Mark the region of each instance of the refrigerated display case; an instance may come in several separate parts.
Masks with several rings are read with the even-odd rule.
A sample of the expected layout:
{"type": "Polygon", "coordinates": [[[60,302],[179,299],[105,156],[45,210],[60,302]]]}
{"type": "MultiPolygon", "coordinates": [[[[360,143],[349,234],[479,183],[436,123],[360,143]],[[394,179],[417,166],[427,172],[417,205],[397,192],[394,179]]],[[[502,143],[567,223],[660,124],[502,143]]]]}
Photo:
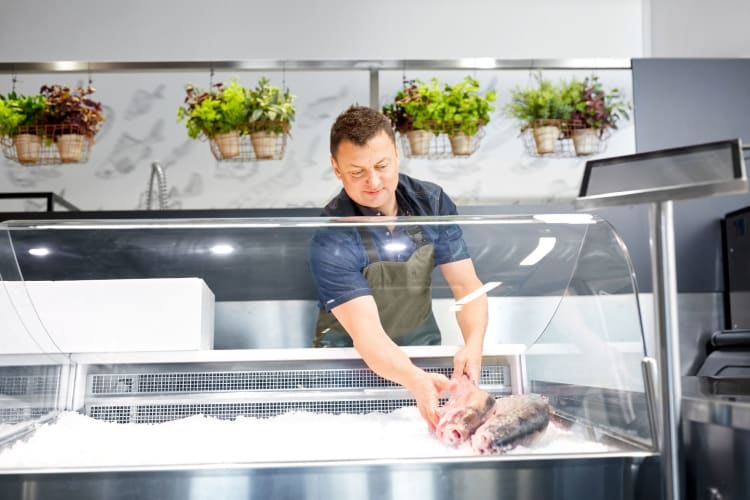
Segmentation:
{"type": "MultiPolygon", "coordinates": [[[[643,380],[644,342],[633,271],[624,245],[608,222],[585,213],[523,216],[476,216],[330,219],[322,218],[95,220],[30,220],[5,223],[0,230],[0,312],[9,332],[0,352],[0,491],[12,498],[321,498],[403,498],[496,498],[507,495],[528,498],[633,498],[641,461],[656,456],[652,388],[643,380]],[[480,386],[497,398],[533,392],[550,402],[550,424],[534,443],[523,442],[506,453],[478,456],[469,445],[450,447],[435,439],[418,413],[407,390],[372,373],[352,347],[312,348],[313,331],[318,313],[318,293],[309,267],[312,240],[368,232],[406,233],[417,227],[432,235],[458,234],[465,244],[488,301],[488,319],[480,386]]],[[[403,347],[414,363],[426,370],[451,376],[453,355],[463,342],[454,313],[461,305],[436,266],[432,278],[432,309],[441,333],[441,345],[403,347]]]]}

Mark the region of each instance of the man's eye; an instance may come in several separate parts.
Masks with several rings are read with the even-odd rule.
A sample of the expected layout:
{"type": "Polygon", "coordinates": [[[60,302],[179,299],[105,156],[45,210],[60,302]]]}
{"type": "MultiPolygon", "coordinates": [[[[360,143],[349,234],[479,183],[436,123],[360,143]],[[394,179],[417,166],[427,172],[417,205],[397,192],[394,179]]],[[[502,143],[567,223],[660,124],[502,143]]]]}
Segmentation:
{"type": "Polygon", "coordinates": [[[376,166],[377,169],[382,170],[386,169],[389,166],[386,164],[381,164],[376,166]]]}
{"type": "Polygon", "coordinates": [[[352,177],[357,178],[362,177],[363,173],[362,171],[351,172],[352,177]]]}

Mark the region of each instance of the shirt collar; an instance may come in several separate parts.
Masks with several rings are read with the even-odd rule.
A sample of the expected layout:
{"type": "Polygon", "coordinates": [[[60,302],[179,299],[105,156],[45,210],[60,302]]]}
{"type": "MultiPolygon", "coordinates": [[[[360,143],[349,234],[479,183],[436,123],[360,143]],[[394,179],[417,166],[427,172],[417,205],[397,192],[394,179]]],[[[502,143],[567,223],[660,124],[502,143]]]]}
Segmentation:
{"type": "MultiPolygon", "coordinates": [[[[346,215],[377,216],[383,215],[379,210],[362,206],[356,203],[347,195],[346,191],[342,188],[337,196],[324,208],[323,215],[330,216],[346,215]]],[[[407,195],[407,188],[402,181],[403,179],[403,174],[399,174],[399,182],[396,189],[397,211],[397,216],[409,216],[414,215],[415,211],[407,195]]]]}
{"type": "MultiPolygon", "coordinates": [[[[412,215],[410,207],[400,188],[401,184],[400,183],[396,190],[397,212],[396,216],[408,216],[412,215]]],[[[380,210],[360,205],[352,200],[352,204],[356,207],[363,216],[384,216],[385,214],[380,210]]]]}

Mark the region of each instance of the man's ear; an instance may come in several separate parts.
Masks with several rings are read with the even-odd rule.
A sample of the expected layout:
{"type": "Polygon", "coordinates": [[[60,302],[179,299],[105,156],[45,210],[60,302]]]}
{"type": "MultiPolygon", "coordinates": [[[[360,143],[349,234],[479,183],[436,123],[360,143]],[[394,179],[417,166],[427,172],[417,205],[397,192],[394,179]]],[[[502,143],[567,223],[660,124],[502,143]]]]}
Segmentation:
{"type": "Polygon", "coordinates": [[[341,180],[342,176],[341,172],[334,157],[332,155],[330,158],[331,165],[334,173],[336,177],[340,180],[341,180]]]}

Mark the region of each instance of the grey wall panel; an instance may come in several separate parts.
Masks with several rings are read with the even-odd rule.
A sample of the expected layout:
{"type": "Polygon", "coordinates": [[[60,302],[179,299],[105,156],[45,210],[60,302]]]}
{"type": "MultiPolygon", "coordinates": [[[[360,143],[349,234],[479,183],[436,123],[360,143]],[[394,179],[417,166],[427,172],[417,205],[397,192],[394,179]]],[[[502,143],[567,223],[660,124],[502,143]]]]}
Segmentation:
{"type": "MultiPolygon", "coordinates": [[[[636,148],[639,152],[740,137],[746,145],[750,142],[750,59],[633,59],[632,63],[636,148]]],[[[727,213],[750,204],[750,194],[711,198],[676,202],[674,211],[677,254],[677,278],[679,292],[710,292],[723,290],[720,220],[727,213]]],[[[633,233],[635,245],[648,241],[647,211],[644,206],[644,216],[632,221],[639,226],[633,233]]]]}

